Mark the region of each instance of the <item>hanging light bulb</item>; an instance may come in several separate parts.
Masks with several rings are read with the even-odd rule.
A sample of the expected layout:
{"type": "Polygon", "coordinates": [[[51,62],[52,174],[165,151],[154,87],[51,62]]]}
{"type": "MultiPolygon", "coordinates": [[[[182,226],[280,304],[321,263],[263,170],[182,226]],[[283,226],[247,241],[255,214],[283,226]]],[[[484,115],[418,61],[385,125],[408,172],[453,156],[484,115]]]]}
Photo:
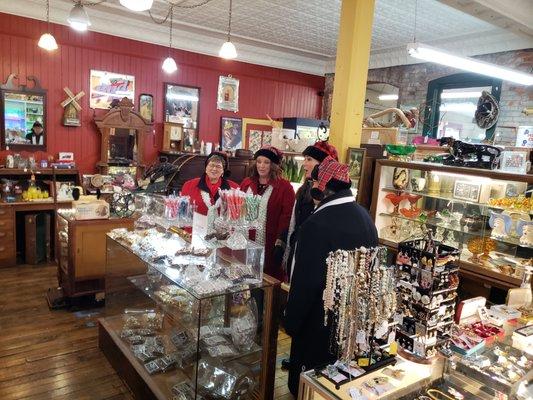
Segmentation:
{"type": "Polygon", "coordinates": [[[44,33],[40,38],[38,44],[38,46],[48,51],[50,51],[58,49],[58,46],[56,41],[54,37],[49,33],[44,33]]]}
{"type": "Polygon", "coordinates": [[[236,49],[234,45],[231,41],[231,32],[232,10],[232,0],[230,0],[229,15],[228,31],[227,40],[221,47],[219,51],[219,57],[226,59],[234,59],[237,57],[237,53],[236,49]]]}
{"type": "Polygon", "coordinates": [[[69,16],[67,20],[72,28],[78,31],[86,31],[91,24],[87,13],[81,1],[74,5],[74,6],[70,12],[69,16]]]}
{"type": "Polygon", "coordinates": [[[133,11],[137,11],[137,12],[150,10],[153,4],[153,0],[120,0],[120,4],[129,9],[133,11]]]}
{"type": "MultiPolygon", "coordinates": [[[[51,33],[44,33],[40,38],[38,44],[38,46],[48,51],[52,51],[58,49],[58,47],[57,43],[55,39],[51,33]]],[[[49,0],[47,0],[46,8],[47,18],[48,31],[50,32],[50,28],[49,9],[50,7],[49,0]]]]}
{"type": "Polygon", "coordinates": [[[237,53],[236,49],[234,45],[231,41],[226,41],[228,42],[223,43],[219,51],[219,56],[225,59],[234,59],[237,57],[237,53]]]}
{"type": "Polygon", "coordinates": [[[170,26],[169,41],[168,56],[164,61],[162,65],[162,70],[169,74],[176,72],[178,68],[176,63],[174,59],[172,58],[170,54],[172,46],[172,37],[173,17],[173,5],[171,5],[170,12],[170,26]]]}
{"type": "Polygon", "coordinates": [[[162,69],[168,74],[173,73],[178,69],[177,65],[175,61],[172,57],[168,56],[164,61],[162,65],[162,69]]]}

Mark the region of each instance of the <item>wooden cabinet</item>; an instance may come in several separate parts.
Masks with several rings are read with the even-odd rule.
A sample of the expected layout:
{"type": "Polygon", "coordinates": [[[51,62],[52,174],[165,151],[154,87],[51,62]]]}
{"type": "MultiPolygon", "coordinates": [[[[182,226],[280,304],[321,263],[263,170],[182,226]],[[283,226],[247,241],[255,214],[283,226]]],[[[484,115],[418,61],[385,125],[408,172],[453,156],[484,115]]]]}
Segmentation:
{"type": "Polygon", "coordinates": [[[116,228],[133,228],[133,220],[113,218],[106,220],[91,220],[77,221],[69,214],[58,212],[58,219],[59,264],[58,273],[58,279],[66,297],[74,297],[104,292],[104,281],[106,261],[106,233],[116,228]]]}
{"type": "Polygon", "coordinates": [[[16,242],[14,233],[15,219],[13,208],[9,207],[0,207],[0,267],[6,267],[16,265],[16,242]]]}

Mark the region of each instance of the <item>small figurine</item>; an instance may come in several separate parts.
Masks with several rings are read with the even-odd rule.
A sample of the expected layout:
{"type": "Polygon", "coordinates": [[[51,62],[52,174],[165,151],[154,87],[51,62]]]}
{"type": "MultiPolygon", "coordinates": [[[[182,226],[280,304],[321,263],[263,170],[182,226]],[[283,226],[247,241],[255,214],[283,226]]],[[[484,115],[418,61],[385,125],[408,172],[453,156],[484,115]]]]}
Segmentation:
{"type": "Polygon", "coordinates": [[[533,246],[533,221],[522,220],[518,221],[516,230],[520,237],[519,241],[521,245],[531,247],[533,246]]]}
{"type": "Polygon", "coordinates": [[[495,238],[500,239],[507,237],[511,229],[512,221],[511,217],[508,215],[491,212],[491,215],[489,220],[489,224],[492,229],[491,237],[495,238]]]}

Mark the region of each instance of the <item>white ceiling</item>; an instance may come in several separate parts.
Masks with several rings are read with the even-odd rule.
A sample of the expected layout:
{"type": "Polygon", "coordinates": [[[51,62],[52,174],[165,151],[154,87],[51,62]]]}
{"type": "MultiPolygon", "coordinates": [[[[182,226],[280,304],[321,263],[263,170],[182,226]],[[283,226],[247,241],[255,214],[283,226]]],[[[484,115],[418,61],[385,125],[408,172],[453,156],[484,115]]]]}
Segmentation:
{"type": "MultiPolygon", "coordinates": [[[[239,54],[239,60],[321,75],[334,67],[341,0],[233,0],[232,36],[239,54]]],[[[533,0],[501,0],[497,2],[501,10],[490,11],[499,15],[498,24],[486,23],[495,19],[487,17],[486,8],[474,7],[483,0],[418,0],[416,24],[416,36],[419,41],[471,55],[533,47],[533,40],[527,29],[517,32],[516,16],[505,14],[501,6],[505,2],[527,8],[523,13],[517,13],[522,17],[530,11],[531,18],[519,22],[524,26],[533,28],[533,0]],[[472,16],[479,14],[481,18],[472,16]]],[[[370,68],[412,63],[416,62],[406,54],[405,45],[413,40],[415,32],[415,0],[375,0],[376,4],[373,27],[370,68]]],[[[206,54],[216,55],[227,31],[229,0],[211,0],[208,4],[189,9],[177,8],[174,14],[174,47],[206,54]]],[[[119,5],[118,0],[109,0],[102,4],[86,8],[93,24],[91,30],[164,45],[168,43],[168,25],[156,25],[146,13],[133,13],[119,5]]],[[[44,15],[43,0],[0,0],[0,11],[42,19],[44,15]]],[[[65,24],[72,4],[72,0],[51,0],[51,21],[65,24]]],[[[159,20],[167,14],[169,3],[165,0],[155,0],[151,13],[159,20]]],[[[180,0],[179,5],[186,6],[202,3],[206,0],[180,0]]]]}

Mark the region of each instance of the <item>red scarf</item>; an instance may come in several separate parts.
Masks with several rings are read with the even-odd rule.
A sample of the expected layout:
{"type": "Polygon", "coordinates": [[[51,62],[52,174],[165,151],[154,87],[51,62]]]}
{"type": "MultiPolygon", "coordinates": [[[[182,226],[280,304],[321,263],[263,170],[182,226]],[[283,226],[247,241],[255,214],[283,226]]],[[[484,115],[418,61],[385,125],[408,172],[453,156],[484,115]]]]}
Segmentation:
{"type": "Polygon", "coordinates": [[[211,183],[211,182],[207,175],[206,174],[205,181],[207,186],[209,190],[211,198],[214,199],[214,198],[220,187],[222,182],[222,179],[220,179],[215,183],[211,183]]]}

